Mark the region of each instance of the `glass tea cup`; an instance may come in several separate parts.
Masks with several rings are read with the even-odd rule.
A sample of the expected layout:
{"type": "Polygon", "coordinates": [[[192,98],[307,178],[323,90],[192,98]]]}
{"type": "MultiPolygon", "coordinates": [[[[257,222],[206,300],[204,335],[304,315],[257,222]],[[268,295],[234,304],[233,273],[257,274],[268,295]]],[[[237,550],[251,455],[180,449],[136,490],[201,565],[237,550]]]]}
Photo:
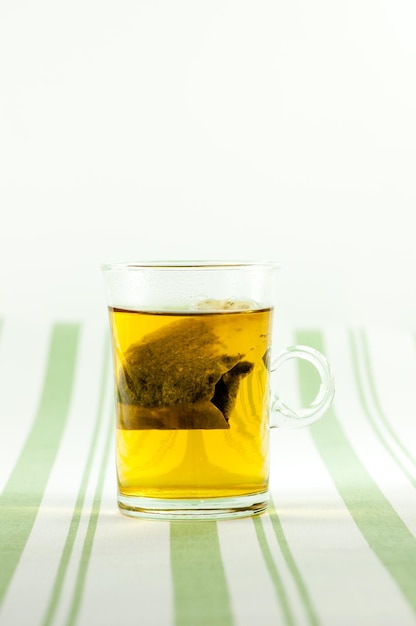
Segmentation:
{"type": "Polygon", "coordinates": [[[157,519],[219,519],[259,514],[267,508],[269,500],[269,429],[272,424],[289,428],[308,425],[320,418],[330,406],[334,393],[333,377],[327,360],[321,353],[307,346],[291,346],[272,358],[271,347],[278,264],[272,262],[208,261],[102,264],[109,310],[114,376],[116,424],[116,457],[118,488],[118,506],[125,515],[157,519]],[[293,357],[309,361],[316,369],[320,378],[319,392],[310,406],[296,411],[289,408],[270,387],[270,374],[293,357]]]}

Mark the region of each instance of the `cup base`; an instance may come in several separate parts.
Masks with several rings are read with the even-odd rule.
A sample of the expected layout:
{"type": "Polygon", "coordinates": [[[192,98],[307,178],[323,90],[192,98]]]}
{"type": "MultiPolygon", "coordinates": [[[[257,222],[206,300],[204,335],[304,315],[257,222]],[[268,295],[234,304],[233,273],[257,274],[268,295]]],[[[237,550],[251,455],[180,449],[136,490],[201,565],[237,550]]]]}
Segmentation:
{"type": "Polygon", "coordinates": [[[265,511],[269,503],[269,491],[259,493],[225,498],[189,499],[163,499],[129,496],[118,494],[118,506],[121,513],[130,517],[172,521],[179,520],[217,520],[247,517],[260,514],[265,511]]]}

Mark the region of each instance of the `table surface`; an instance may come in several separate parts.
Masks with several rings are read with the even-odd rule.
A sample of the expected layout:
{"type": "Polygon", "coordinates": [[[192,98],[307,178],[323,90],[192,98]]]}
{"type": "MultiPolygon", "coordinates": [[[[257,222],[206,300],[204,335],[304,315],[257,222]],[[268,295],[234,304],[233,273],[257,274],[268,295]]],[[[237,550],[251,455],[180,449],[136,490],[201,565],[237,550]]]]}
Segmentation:
{"type": "MultiPolygon", "coordinates": [[[[113,444],[114,426],[110,360],[107,329],[89,320],[74,322],[5,319],[0,325],[0,622],[1,626],[98,625],[230,625],[383,626],[416,624],[416,417],[415,413],[416,345],[414,334],[390,328],[349,328],[333,326],[320,329],[289,329],[287,341],[311,345],[323,351],[332,363],[336,380],[335,402],[324,418],[306,430],[271,430],[271,507],[261,516],[228,521],[174,522],[139,520],[123,516],[117,511],[113,444]]],[[[311,395],[311,377],[301,370],[292,390],[304,402],[311,395]]]]}

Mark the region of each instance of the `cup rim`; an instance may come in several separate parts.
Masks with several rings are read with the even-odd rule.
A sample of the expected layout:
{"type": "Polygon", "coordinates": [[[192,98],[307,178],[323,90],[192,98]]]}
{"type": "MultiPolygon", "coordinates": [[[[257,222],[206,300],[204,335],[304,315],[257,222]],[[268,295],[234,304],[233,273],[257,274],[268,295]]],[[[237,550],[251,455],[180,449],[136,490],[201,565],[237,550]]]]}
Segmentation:
{"type": "Polygon", "coordinates": [[[101,263],[100,267],[102,271],[132,271],[155,270],[165,271],[180,270],[188,270],[192,271],[199,270],[220,270],[224,269],[231,270],[240,270],[245,269],[249,270],[264,269],[279,269],[280,263],[274,261],[262,260],[257,261],[233,260],[156,260],[154,261],[120,262],[112,263],[101,263]]]}

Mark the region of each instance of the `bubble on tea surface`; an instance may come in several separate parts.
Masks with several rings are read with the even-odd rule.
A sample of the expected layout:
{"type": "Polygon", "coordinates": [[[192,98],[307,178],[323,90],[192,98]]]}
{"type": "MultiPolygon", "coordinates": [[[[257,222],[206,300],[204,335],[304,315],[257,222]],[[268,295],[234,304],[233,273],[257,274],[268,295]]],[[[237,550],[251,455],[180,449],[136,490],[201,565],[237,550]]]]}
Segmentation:
{"type": "Polygon", "coordinates": [[[259,304],[252,300],[248,299],[237,299],[231,298],[222,300],[210,298],[198,301],[195,306],[196,310],[205,311],[239,311],[256,310],[260,308],[259,304]]]}

